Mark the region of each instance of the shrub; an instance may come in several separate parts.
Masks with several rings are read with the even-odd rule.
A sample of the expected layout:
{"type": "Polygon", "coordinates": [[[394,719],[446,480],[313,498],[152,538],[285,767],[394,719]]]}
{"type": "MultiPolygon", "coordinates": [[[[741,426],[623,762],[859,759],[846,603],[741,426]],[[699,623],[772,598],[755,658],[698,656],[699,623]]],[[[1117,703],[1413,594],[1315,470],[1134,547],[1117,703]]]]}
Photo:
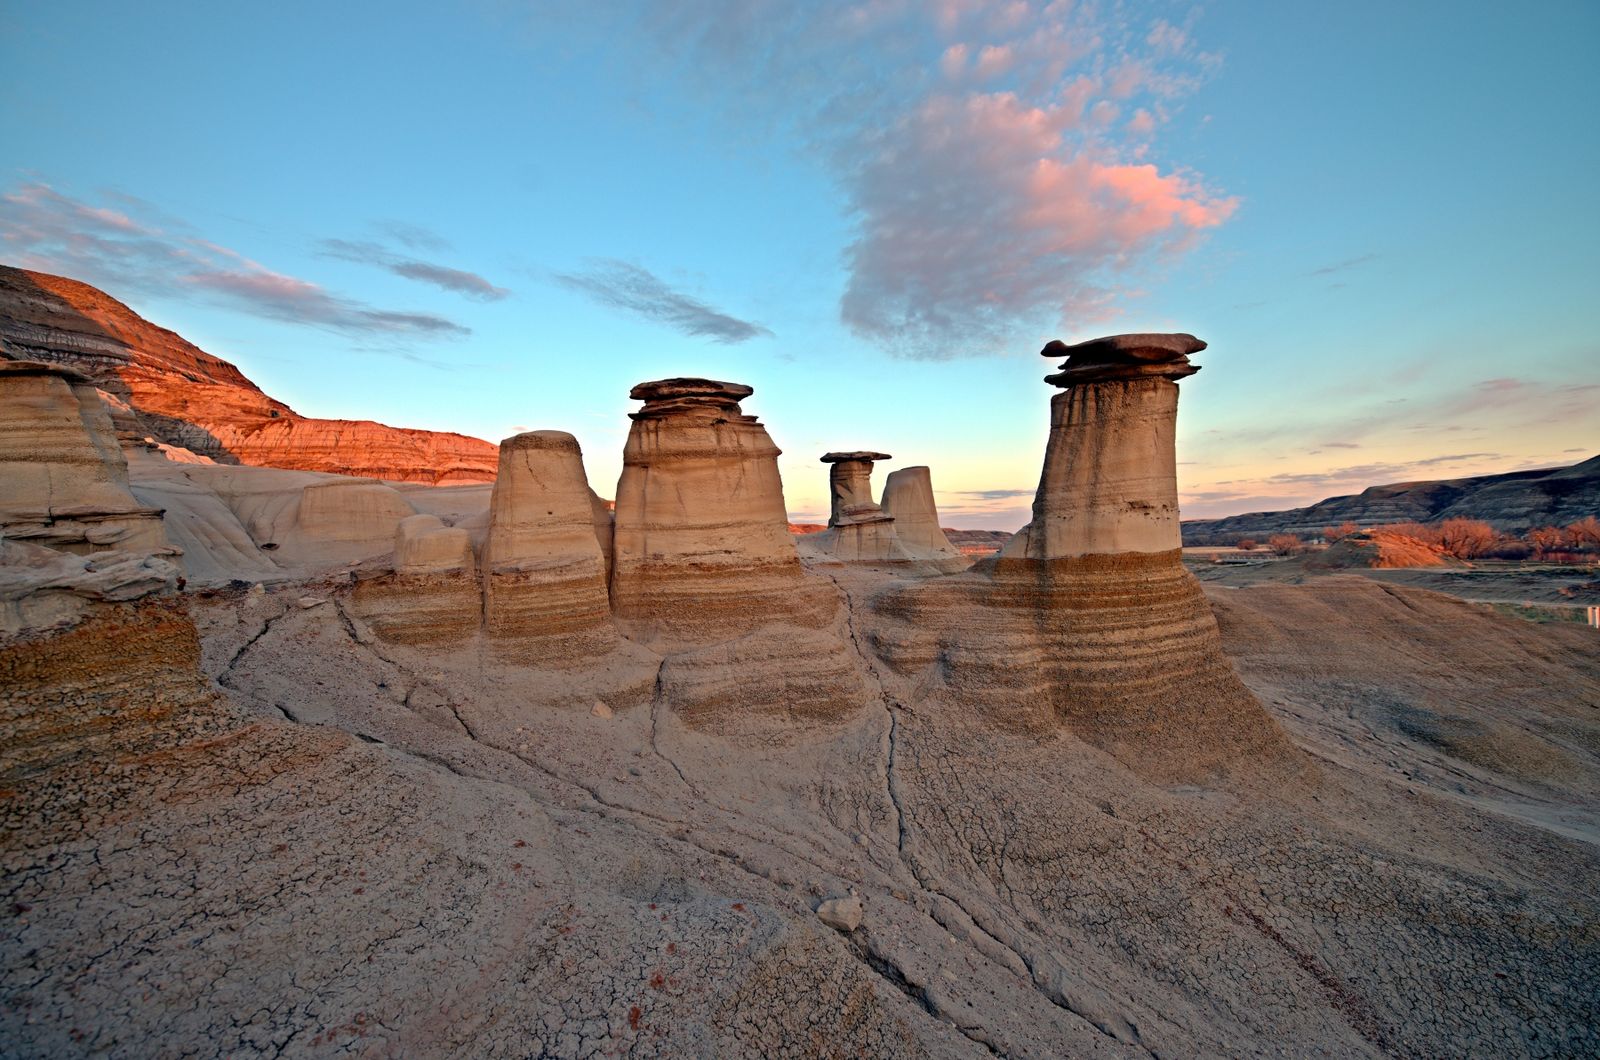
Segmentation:
{"type": "Polygon", "coordinates": [[[1282,556],[1289,556],[1304,551],[1304,543],[1299,536],[1291,534],[1275,534],[1268,537],[1267,546],[1276,554],[1282,556]]]}
{"type": "Polygon", "coordinates": [[[1532,529],[1525,535],[1525,539],[1531,546],[1535,555],[1543,560],[1562,550],[1566,543],[1566,533],[1562,528],[1551,526],[1532,529]]]}
{"type": "Polygon", "coordinates": [[[1437,543],[1448,552],[1461,559],[1468,560],[1482,556],[1498,542],[1499,535],[1487,522],[1462,518],[1453,518],[1444,521],[1437,526],[1437,543]]]}
{"type": "Polygon", "coordinates": [[[1353,522],[1347,521],[1336,527],[1328,527],[1323,530],[1324,540],[1330,545],[1359,531],[1359,526],[1353,522]]]}
{"type": "Polygon", "coordinates": [[[1258,546],[1258,542],[1253,538],[1246,537],[1238,540],[1235,547],[1244,551],[1254,551],[1258,546]]]}
{"type": "Polygon", "coordinates": [[[1564,529],[1568,544],[1576,548],[1600,546],[1600,520],[1593,516],[1588,517],[1570,524],[1564,529]]]}

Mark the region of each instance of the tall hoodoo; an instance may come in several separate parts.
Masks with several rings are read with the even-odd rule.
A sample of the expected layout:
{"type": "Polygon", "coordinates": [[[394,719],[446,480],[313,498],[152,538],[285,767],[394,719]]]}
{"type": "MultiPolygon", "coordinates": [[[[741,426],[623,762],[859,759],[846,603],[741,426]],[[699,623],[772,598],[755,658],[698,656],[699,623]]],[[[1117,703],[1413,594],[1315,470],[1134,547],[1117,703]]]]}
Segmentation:
{"type": "Polygon", "coordinates": [[[561,431],[532,431],[514,436],[501,442],[499,470],[491,498],[488,534],[483,549],[485,631],[501,655],[531,663],[568,664],[613,650],[618,640],[610,619],[605,560],[598,539],[593,505],[577,440],[561,431]]]}
{"type": "Polygon", "coordinates": [[[871,480],[874,462],[891,459],[890,454],[866,451],[847,452],[830,452],[821,456],[821,461],[830,465],[830,484],[831,506],[829,527],[836,527],[894,520],[873,498],[871,480]]]}
{"type": "Polygon", "coordinates": [[[1108,337],[1068,346],[1056,339],[1042,350],[1044,357],[1066,357],[1060,371],[1045,378],[1064,390],[1052,399],[1051,429],[1032,522],[1006,545],[1002,557],[1045,560],[1126,553],[1165,553],[1181,547],[1176,485],[1175,436],[1178,390],[1175,381],[1200,371],[1187,357],[1206,348],[1206,343],[1188,334],[1133,334],[1108,337]]]}
{"type": "Polygon", "coordinates": [[[740,401],[754,392],[750,386],[697,378],[675,378],[638,384],[629,396],[645,403],[632,417],[616,499],[611,588],[613,612],[632,637],[663,646],[702,644],[743,634],[769,621],[818,627],[830,620],[837,603],[830,590],[806,581],[790,534],[777,461],[780,452],[756,417],[742,413],[740,401]]]}
{"type": "Polygon", "coordinates": [[[890,664],[903,673],[939,672],[957,702],[971,703],[998,723],[1047,735],[1056,725],[1109,752],[1140,772],[1170,780],[1202,778],[1241,763],[1288,755],[1289,745],[1275,723],[1239,680],[1222,651],[1217,625],[1198,583],[1181,562],[1174,451],[1178,380],[1199,370],[1186,359],[1206,345],[1191,335],[1120,335],[1072,346],[1052,341],[1043,353],[1068,359],[1047,381],[1065,389],[1052,400],[1052,425],[1032,521],[995,558],[976,565],[970,573],[885,595],[876,606],[892,622],[876,634],[890,664]],[[960,614],[973,606],[983,610],[981,622],[960,614]]]}

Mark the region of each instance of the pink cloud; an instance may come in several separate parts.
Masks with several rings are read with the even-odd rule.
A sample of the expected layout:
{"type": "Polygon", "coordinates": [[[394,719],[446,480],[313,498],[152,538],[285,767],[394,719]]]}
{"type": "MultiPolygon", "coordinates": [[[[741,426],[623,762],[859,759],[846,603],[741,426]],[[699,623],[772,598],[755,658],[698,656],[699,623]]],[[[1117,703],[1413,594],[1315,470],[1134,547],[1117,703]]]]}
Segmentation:
{"type": "Polygon", "coordinates": [[[1138,286],[1130,272],[1191,245],[1234,213],[1238,201],[1208,189],[1199,176],[1156,159],[1154,136],[1176,110],[1169,102],[1193,92],[1216,62],[1196,50],[1188,27],[1130,19],[1119,7],[1056,0],[870,0],[842,5],[753,0],[741,5],[660,5],[624,25],[606,26],[609,36],[633,34],[644,53],[664,55],[673,74],[697,81],[708,98],[752,123],[786,123],[832,167],[855,231],[844,253],[848,277],[839,315],[851,331],[903,356],[950,357],[1019,349],[1054,329],[1103,319],[1138,286]]]}
{"type": "Polygon", "coordinates": [[[1005,73],[1010,70],[1015,60],[1015,56],[1010,46],[985,46],[980,52],[975,67],[975,75],[981,79],[989,79],[1005,73]]]}
{"type": "Polygon", "coordinates": [[[968,55],[968,50],[965,44],[958,43],[952,45],[946,49],[941,58],[941,69],[946,77],[951,80],[956,80],[965,72],[968,55]]]}
{"type": "Polygon", "coordinates": [[[1182,243],[1224,222],[1237,208],[1237,199],[1211,195],[1193,179],[1146,164],[1125,164],[1106,158],[1106,149],[1076,139],[1081,131],[1070,109],[1030,106],[1010,92],[929,98],[864,164],[851,191],[861,215],[860,236],[848,251],[851,278],[842,305],[843,320],[856,331],[927,357],[990,351],[1015,338],[1017,320],[1043,313],[1068,329],[1105,315],[1113,298],[1103,276],[1155,250],[1182,243]]]}

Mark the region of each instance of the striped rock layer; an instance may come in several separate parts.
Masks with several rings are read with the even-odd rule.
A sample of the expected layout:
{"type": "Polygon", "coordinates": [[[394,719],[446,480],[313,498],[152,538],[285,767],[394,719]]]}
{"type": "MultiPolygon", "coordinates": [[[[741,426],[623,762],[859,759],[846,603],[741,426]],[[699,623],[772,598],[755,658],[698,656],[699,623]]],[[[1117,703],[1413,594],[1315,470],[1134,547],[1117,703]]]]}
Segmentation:
{"type": "Polygon", "coordinates": [[[1189,335],[1118,336],[1068,348],[1052,342],[1045,355],[1069,354],[1069,360],[1048,380],[1066,388],[1052,400],[1052,425],[1032,521],[993,558],[954,578],[890,591],[876,606],[887,622],[874,635],[881,654],[902,675],[923,674],[929,684],[1002,726],[1044,734],[1061,727],[1147,774],[1171,780],[1202,778],[1248,760],[1290,757],[1288,740],[1238,678],[1223,652],[1217,625],[1198,582],[1183,566],[1179,534],[1174,445],[1178,389],[1174,381],[1197,370],[1186,358],[1205,344],[1189,335]]]}
{"type": "Polygon", "coordinates": [[[616,649],[619,640],[610,615],[605,558],[597,536],[595,513],[577,441],[572,435],[557,431],[533,431],[507,438],[500,446],[500,468],[491,499],[489,528],[482,555],[484,629],[499,656],[509,661],[558,666],[577,665],[616,649]]]}
{"type": "Polygon", "coordinates": [[[775,445],[756,417],[741,413],[738,402],[751,388],[705,380],[665,380],[636,386],[631,395],[647,403],[632,419],[616,501],[611,598],[616,618],[630,637],[657,648],[680,649],[728,639],[772,623],[815,628],[831,623],[838,606],[833,588],[803,573],[788,526],[775,445]]]}
{"type": "Polygon", "coordinates": [[[876,601],[872,642],[883,659],[902,677],[924,680],[932,695],[974,709],[998,727],[1046,736],[1061,728],[1143,773],[1165,780],[1200,779],[1242,762],[1288,754],[1284,735],[1238,678],[1223,652],[1216,622],[1196,580],[1183,567],[1179,551],[1050,560],[987,560],[965,574],[897,588],[876,601]]]}

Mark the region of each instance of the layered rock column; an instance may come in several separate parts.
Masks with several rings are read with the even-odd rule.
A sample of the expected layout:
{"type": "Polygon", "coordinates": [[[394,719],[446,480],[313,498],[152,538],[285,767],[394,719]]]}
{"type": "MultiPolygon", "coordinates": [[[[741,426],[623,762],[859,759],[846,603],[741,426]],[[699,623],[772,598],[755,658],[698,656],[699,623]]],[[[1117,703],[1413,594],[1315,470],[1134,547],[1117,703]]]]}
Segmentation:
{"type": "Polygon", "coordinates": [[[1032,521],[994,559],[977,564],[970,574],[887,595],[877,606],[892,621],[877,637],[890,663],[902,673],[940,672],[957,702],[972,704],[999,724],[1047,735],[1058,726],[1109,752],[1140,773],[1168,780],[1194,780],[1227,770],[1237,763],[1290,754],[1285,736],[1232,671],[1200,585],[1182,564],[1175,476],[1176,381],[1199,370],[1186,359],[1205,345],[1190,335],[1123,335],[1071,346],[1051,342],[1043,354],[1069,358],[1047,381],[1064,388],[1052,401],[1052,426],[1032,521]]]}
{"type": "Polygon", "coordinates": [[[610,617],[605,560],[597,534],[595,512],[577,440],[561,431],[535,431],[514,436],[501,442],[499,473],[491,496],[489,529],[482,553],[484,630],[502,657],[533,664],[572,665],[614,650],[618,640],[610,617]]]}
{"type": "Polygon", "coordinates": [[[964,569],[970,562],[946,537],[941,527],[931,484],[931,472],[927,466],[913,466],[894,471],[887,476],[882,494],[881,507],[894,521],[896,535],[903,549],[918,559],[934,561],[947,571],[964,569]]]}
{"type": "Polygon", "coordinates": [[[1139,334],[1117,336],[1069,346],[1056,341],[1044,347],[1044,356],[1069,358],[1045,380],[1065,389],[1051,400],[1051,429],[1032,522],[1002,550],[1002,557],[1043,560],[1124,553],[1162,554],[1181,548],[1176,482],[1175,435],[1178,394],[1177,380],[1200,370],[1186,356],[1204,349],[1206,344],[1192,335],[1139,334]]]}
{"type": "Polygon", "coordinates": [[[11,539],[24,539],[64,551],[89,552],[110,549],[149,551],[168,548],[159,509],[141,505],[129,490],[126,456],[121,451],[109,411],[87,378],[60,365],[0,359],[0,480],[6,484],[0,495],[0,529],[11,539]]]}
{"type": "Polygon", "coordinates": [[[629,395],[645,404],[632,418],[616,500],[611,592],[614,615],[635,640],[663,647],[703,644],[743,634],[773,622],[816,627],[830,620],[838,604],[829,586],[818,586],[804,577],[788,525],[777,459],[780,452],[756,417],[742,413],[740,401],[754,391],[746,385],[701,379],[676,378],[638,384],[629,395]]]}

